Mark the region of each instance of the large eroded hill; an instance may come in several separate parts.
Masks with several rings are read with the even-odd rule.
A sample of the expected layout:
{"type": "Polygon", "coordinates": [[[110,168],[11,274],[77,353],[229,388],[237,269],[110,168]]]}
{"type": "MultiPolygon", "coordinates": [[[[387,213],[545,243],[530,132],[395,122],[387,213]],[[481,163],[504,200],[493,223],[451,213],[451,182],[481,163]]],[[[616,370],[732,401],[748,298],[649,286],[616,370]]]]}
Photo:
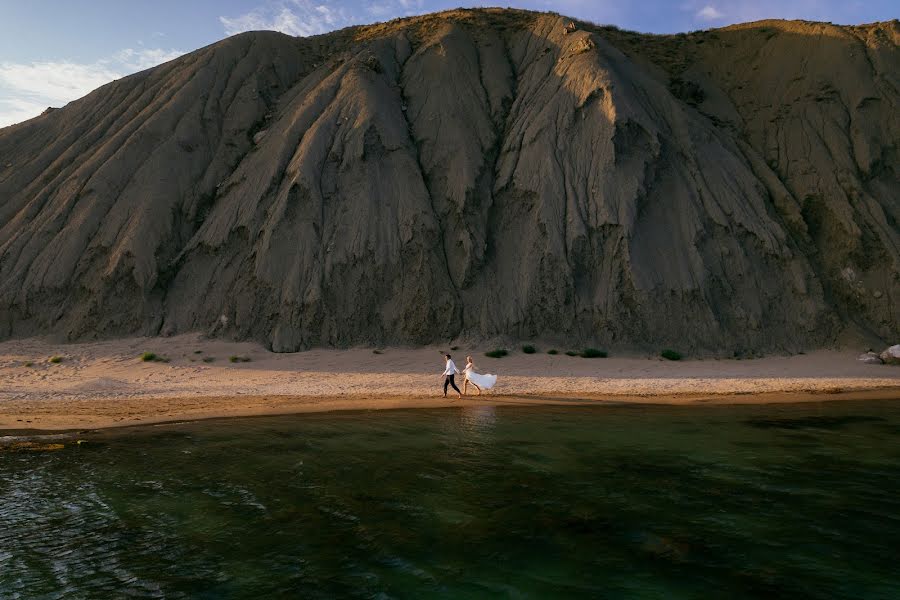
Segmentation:
{"type": "Polygon", "coordinates": [[[556,339],[626,348],[671,346],[699,353],[781,351],[833,345],[852,335],[887,341],[900,331],[900,110],[900,27],[896,21],[850,28],[821,23],[767,21],[677,36],[649,36],[581,23],[570,33],[562,16],[509,10],[459,10],[301,39],[267,31],[242,34],[97,89],[81,100],[0,132],[0,338],[50,333],[74,339],[135,334],[163,335],[194,330],[263,341],[279,352],[319,345],[428,343],[456,338],[556,339]]]}

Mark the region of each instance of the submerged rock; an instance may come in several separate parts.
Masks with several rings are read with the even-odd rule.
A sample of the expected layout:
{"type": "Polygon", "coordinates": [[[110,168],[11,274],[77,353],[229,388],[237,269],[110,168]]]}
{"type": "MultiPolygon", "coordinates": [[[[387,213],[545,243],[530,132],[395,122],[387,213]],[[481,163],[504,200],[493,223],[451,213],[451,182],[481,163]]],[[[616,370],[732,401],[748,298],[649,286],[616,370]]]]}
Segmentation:
{"type": "Polygon", "coordinates": [[[31,441],[16,441],[8,443],[0,443],[0,452],[35,452],[54,451],[63,449],[66,446],[62,443],[51,443],[31,441]]]}

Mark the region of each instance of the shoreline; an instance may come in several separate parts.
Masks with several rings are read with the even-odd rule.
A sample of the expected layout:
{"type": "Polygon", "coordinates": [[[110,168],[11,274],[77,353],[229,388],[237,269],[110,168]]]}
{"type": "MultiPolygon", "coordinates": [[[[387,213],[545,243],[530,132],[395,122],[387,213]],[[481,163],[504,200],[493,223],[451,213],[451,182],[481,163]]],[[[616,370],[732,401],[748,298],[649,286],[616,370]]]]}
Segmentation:
{"type": "Polygon", "coordinates": [[[771,405],[872,401],[900,401],[900,386],[887,386],[876,388],[813,391],[712,393],[702,392],[666,395],[548,394],[485,394],[481,396],[466,396],[461,399],[430,396],[384,396],[370,395],[329,397],[257,395],[194,397],[79,400],[80,411],[68,405],[65,411],[54,405],[26,414],[17,413],[21,406],[0,404],[0,436],[11,435],[33,436],[43,434],[126,428],[135,426],[268,416],[279,416],[320,413],[479,407],[579,407],[655,406],[679,407],[771,405]]]}
{"type": "Polygon", "coordinates": [[[442,347],[331,350],[323,349],[291,354],[275,354],[255,343],[207,339],[195,333],[167,338],[132,338],[63,345],[37,338],[0,342],[0,431],[55,431],[104,428],[187,420],[336,411],[473,406],[598,406],[622,404],[715,405],[900,399],[900,367],[860,364],[854,351],[818,351],[803,355],[737,360],[699,360],[667,361],[644,355],[590,359],[543,352],[527,354],[513,350],[501,360],[484,357],[485,348],[467,347],[452,351],[459,365],[471,353],[481,373],[498,373],[498,386],[481,397],[441,398],[442,347]],[[145,352],[153,352],[166,362],[141,361],[145,352]]]}

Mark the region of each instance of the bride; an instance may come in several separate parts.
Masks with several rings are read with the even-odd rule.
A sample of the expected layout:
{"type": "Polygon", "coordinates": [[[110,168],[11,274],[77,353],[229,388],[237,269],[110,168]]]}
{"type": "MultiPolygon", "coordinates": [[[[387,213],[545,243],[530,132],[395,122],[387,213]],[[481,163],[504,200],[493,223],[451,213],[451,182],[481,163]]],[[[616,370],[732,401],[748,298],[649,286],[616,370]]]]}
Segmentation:
{"type": "Polygon", "coordinates": [[[464,383],[463,394],[465,395],[467,390],[467,386],[470,382],[478,391],[479,396],[481,393],[482,389],[490,389],[496,384],[497,376],[492,374],[480,374],[475,371],[475,366],[471,356],[466,357],[467,362],[463,372],[465,376],[464,383]]]}

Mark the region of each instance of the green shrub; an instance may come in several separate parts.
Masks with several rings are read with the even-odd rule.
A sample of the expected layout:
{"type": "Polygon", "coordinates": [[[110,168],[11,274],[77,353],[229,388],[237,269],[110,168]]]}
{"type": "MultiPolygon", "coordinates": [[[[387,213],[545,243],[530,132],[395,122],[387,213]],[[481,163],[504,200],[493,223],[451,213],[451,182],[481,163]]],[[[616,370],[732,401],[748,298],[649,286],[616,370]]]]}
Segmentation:
{"type": "Polygon", "coordinates": [[[232,363],[240,363],[249,362],[252,360],[248,357],[241,356],[233,355],[229,357],[229,361],[232,363]]]}
{"type": "Polygon", "coordinates": [[[209,356],[205,356],[207,357],[203,357],[202,361],[205,363],[211,363],[215,361],[216,360],[215,357],[209,356]]]}
{"type": "Polygon", "coordinates": [[[51,363],[57,364],[62,362],[63,361],[63,357],[59,356],[52,356],[47,360],[51,363]]]}
{"type": "Polygon", "coordinates": [[[195,349],[194,354],[202,354],[203,352],[203,350],[196,350],[195,349]]]}
{"type": "Polygon", "coordinates": [[[547,353],[549,355],[557,355],[558,353],[559,352],[555,349],[550,349],[552,350],[548,350],[547,353]]]}
{"type": "Polygon", "coordinates": [[[523,345],[522,348],[523,353],[528,354],[533,354],[537,352],[536,348],[532,345],[523,345]]]}
{"type": "Polygon", "coordinates": [[[26,361],[24,364],[25,367],[31,367],[33,366],[33,362],[31,361],[26,361]]]}
{"type": "Polygon", "coordinates": [[[676,361],[681,360],[682,356],[679,352],[669,349],[664,349],[661,353],[661,357],[662,357],[668,360],[676,361]]]}
{"type": "Polygon", "coordinates": [[[449,349],[452,351],[455,351],[459,349],[459,346],[453,346],[449,349]]]}
{"type": "Polygon", "coordinates": [[[581,354],[577,351],[570,350],[565,352],[566,355],[571,357],[578,356],[581,354]]]}
{"type": "Polygon", "coordinates": [[[144,352],[140,357],[141,360],[145,362],[159,362],[166,363],[170,362],[170,358],[161,356],[156,354],[152,352],[144,352]]]}
{"type": "Polygon", "coordinates": [[[378,355],[383,354],[383,351],[376,349],[374,349],[373,352],[373,354],[377,354],[378,355]]]}
{"type": "Polygon", "coordinates": [[[496,350],[489,351],[485,353],[485,356],[493,358],[502,358],[508,354],[507,350],[503,349],[494,349],[496,350]]]}
{"type": "Polygon", "coordinates": [[[579,354],[583,358],[606,358],[609,354],[604,350],[592,348],[586,348],[579,354]]]}

